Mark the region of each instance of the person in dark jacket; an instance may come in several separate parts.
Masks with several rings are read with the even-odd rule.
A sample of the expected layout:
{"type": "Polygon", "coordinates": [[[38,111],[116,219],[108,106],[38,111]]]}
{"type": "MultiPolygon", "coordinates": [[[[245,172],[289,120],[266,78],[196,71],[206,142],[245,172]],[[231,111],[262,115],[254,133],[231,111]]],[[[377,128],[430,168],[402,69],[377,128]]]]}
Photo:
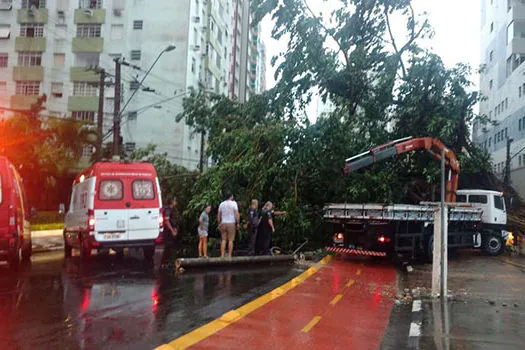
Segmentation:
{"type": "Polygon", "coordinates": [[[249,249],[249,255],[254,255],[256,247],[257,237],[260,215],[258,206],[259,206],[258,200],[252,199],[250,207],[248,211],[248,224],[247,229],[248,227],[249,249]]]}
{"type": "Polygon", "coordinates": [[[275,205],[271,202],[266,202],[261,211],[257,237],[256,251],[256,255],[265,255],[270,254],[270,247],[272,239],[272,235],[275,231],[275,228],[273,220],[273,217],[287,214],[287,211],[274,211],[275,205]]]}
{"type": "Polygon", "coordinates": [[[164,248],[162,257],[161,262],[161,267],[167,267],[173,262],[175,246],[175,240],[178,234],[176,226],[176,199],[170,199],[167,204],[167,205],[163,207],[163,224],[164,228],[163,233],[163,238],[164,248]]]}

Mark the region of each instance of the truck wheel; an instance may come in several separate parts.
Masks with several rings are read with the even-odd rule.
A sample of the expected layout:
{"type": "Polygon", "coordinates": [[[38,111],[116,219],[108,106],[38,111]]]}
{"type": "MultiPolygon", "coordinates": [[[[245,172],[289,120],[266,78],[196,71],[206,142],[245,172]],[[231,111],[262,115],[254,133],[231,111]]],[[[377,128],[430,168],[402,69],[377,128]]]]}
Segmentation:
{"type": "Polygon", "coordinates": [[[72,248],[65,240],[64,245],[64,257],[67,258],[71,258],[72,254],[72,248]]]}
{"type": "Polygon", "coordinates": [[[87,244],[83,241],[81,241],[80,246],[80,255],[81,259],[85,260],[91,257],[91,248],[85,245],[87,244]]]}
{"type": "Polygon", "coordinates": [[[22,261],[25,263],[29,262],[32,254],[32,243],[30,242],[29,246],[24,249],[22,249],[22,261]]]}
{"type": "Polygon", "coordinates": [[[483,238],[482,247],[484,252],[491,256],[496,256],[500,254],[501,254],[504,249],[504,245],[502,239],[499,237],[495,235],[488,235],[485,240],[483,238]]]}
{"type": "Polygon", "coordinates": [[[152,261],[155,253],[155,248],[154,246],[152,247],[145,247],[143,248],[144,258],[147,261],[152,261]]]}

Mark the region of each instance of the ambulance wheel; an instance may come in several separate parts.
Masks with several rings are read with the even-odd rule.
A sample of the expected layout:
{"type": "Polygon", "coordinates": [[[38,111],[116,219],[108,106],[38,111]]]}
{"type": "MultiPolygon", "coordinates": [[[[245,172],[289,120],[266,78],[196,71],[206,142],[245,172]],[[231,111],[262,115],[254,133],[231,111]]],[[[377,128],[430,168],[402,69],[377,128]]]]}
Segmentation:
{"type": "Polygon", "coordinates": [[[83,241],[81,241],[80,248],[80,258],[84,260],[85,259],[87,259],[91,257],[91,251],[92,253],[91,247],[87,246],[87,244],[83,241]]]}
{"type": "Polygon", "coordinates": [[[10,252],[8,259],[9,268],[14,271],[18,270],[19,267],[22,260],[22,249],[23,248],[19,247],[14,250],[10,252]]]}
{"type": "Polygon", "coordinates": [[[155,248],[154,246],[152,247],[143,247],[144,259],[147,261],[152,261],[155,253],[155,248]]]}

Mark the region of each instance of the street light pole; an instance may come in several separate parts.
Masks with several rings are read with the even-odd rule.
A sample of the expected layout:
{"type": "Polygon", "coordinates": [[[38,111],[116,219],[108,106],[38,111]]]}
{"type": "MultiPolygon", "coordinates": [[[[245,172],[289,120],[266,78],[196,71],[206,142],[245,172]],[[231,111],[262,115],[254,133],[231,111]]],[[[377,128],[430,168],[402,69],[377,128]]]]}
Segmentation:
{"type": "MultiPolygon", "coordinates": [[[[120,87],[119,90],[119,95],[117,95],[117,88],[115,94],[115,102],[119,99],[118,108],[117,110],[117,103],[115,103],[115,111],[119,111],[115,113],[114,119],[113,138],[113,152],[114,156],[119,156],[120,130],[120,122],[122,114],[137,92],[138,88],[134,90],[132,94],[123,107],[120,110],[120,87]]],[[[166,52],[172,51],[176,49],[176,45],[168,45],[157,57],[144,76],[140,82],[138,87],[142,86],[142,84],[162,55],[166,52]]],[[[118,83],[120,83],[120,68],[121,62],[116,60],[119,71],[119,79],[118,83]]]]}
{"type": "MultiPolygon", "coordinates": [[[[140,88],[148,75],[164,53],[167,52],[173,51],[176,47],[175,45],[170,45],[164,49],[157,57],[139,83],[139,88],[140,88]]],[[[133,91],[133,92],[129,99],[128,99],[120,112],[120,114],[122,114],[139,89],[137,89],[133,91]]]]}

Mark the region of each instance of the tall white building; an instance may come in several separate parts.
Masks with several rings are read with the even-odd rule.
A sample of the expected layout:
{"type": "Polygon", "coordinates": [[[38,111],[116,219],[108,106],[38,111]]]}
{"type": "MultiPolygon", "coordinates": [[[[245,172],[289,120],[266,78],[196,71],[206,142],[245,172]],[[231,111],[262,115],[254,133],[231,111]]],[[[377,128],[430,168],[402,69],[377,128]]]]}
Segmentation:
{"type": "MultiPolygon", "coordinates": [[[[198,165],[201,145],[200,138],[182,122],[177,123],[175,118],[182,110],[182,100],[191,87],[217,93],[228,94],[232,74],[231,65],[233,54],[240,60],[248,60],[238,46],[233,45],[236,6],[245,8],[248,0],[40,0],[0,0],[0,105],[12,109],[28,109],[40,94],[47,94],[46,113],[52,116],[96,122],[99,103],[99,70],[103,69],[107,74],[104,103],[104,133],[109,134],[113,125],[115,57],[128,63],[122,66],[122,88],[121,109],[132,95],[136,94],[123,112],[121,126],[124,147],[128,152],[151,143],[156,144],[158,152],[167,152],[172,161],[193,169],[198,165]],[[139,83],[160,54],[161,56],[141,86],[139,83]],[[176,50],[163,52],[169,45],[176,45],[176,50]]],[[[249,12],[247,22],[237,21],[237,38],[250,34],[249,12]]],[[[238,77],[244,67],[239,64],[238,77]]],[[[86,157],[92,149],[86,148],[86,157]]]]}
{"type": "Polygon", "coordinates": [[[511,161],[511,181],[521,195],[525,197],[525,63],[525,0],[482,0],[481,54],[482,70],[480,81],[480,89],[484,99],[480,104],[480,114],[488,116],[491,120],[496,121],[496,125],[482,125],[479,120],[474,121],[473,130],[473,141],[487,149],[491,154],[495,173],[503,177],[506,165],[507,143],[508,139],[512,140],[510,149],[511,161]]]}

